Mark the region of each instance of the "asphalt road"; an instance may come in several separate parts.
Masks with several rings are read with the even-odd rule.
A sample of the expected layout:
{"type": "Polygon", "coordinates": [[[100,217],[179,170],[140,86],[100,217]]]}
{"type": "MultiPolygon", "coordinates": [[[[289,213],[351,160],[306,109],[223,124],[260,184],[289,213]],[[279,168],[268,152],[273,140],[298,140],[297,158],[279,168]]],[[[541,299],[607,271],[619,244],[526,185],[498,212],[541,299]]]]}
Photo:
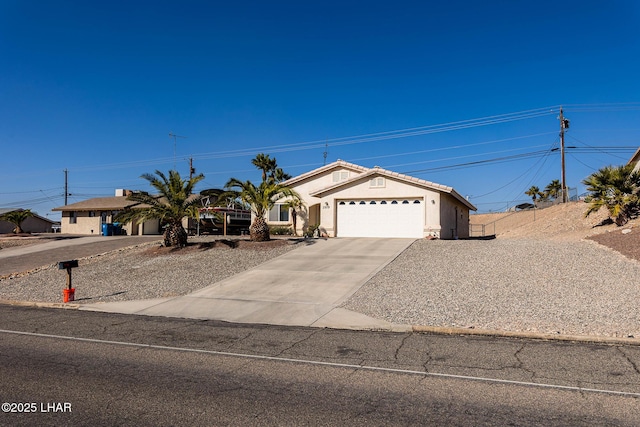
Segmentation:
{"type": "Polygon", "coordinates": [[[0,306],[0,400],[9,411],[0,413],[0,425],[177,425],[521,425],[563,425],[634,426],[640,424],[640,347],[401,333],[386,333],[253,325],[83,312],[72,310],[0,306]]]}

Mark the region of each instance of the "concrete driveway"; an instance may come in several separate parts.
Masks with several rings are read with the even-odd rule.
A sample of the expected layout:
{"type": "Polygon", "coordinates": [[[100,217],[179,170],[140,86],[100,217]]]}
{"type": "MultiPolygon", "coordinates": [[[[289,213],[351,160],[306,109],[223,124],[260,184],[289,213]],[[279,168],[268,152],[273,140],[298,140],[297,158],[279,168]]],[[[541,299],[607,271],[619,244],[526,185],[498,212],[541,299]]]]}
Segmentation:
{"type": "Polygon", "coordinates": [[[268,262],[188,295],[179,297],[148,300],[83,305],[80,309],[98,311],[200,319],[213,319],[234,322],[305,326],[369,329],[395,329],[395,325],[338,307],[374,275],[413,243],[413,239],[335,238],[326,240],[313,240],[309,245],[289,252],[268,262]]]}

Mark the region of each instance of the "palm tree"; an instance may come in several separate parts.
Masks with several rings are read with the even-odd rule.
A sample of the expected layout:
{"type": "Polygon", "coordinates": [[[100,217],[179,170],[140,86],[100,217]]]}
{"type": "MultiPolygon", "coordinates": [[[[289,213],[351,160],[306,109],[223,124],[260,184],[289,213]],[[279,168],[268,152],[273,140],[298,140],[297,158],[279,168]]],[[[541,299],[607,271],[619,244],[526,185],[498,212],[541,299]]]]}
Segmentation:
{"type": "Polygon", "coordinates": [[[13,231],[14,233],[19,234],[23,232],[21,225],[27,218],[35,216],[30,209],[18,209],[13,211],[7,212],[0,216],[0,220],[8,221],[16,226],[13,231]]]}
{"type": "Polygon", "coordinates": [[[294,236],[297,236],[297,218],[298,210],[304,207],[303,201],[299,197],[295,197],[284,203],[286,208],[291,210],[292,225],[293,231],[294,236]]]}
{"type": "Polygon", "coordinates": [[[270,240],[270,232],[267,224],[266,217],[268,213],[275,205],[277,201],[287,198],[300,198],[296,192],[288,187],[276,182],[272,180],[265,180],[258,186],[247,180],[244,182],[232,177],[225,186],[229,191],[219,197],[226,197],[229,195],[238,199],[244,204],[249,206],[254,216],[254,220],[250,227],[250,239],[253,241],[265,241],[270,240]]]}
{"type": "Polygon", "coordinates": [[[263,182],[267,180],[267,175],[277,168],[276,158],[271,159],[268,154],[260,153],[252,160],[252,164],[262,171],[262,180],[263,182]]]}
{"type": "Polygon", "coordinates": [[[282,168],[278,167],[276,158],[270,158],[270,156],[266,154],[260,153],[252,160],[252,164],[262,171],[262,181],[266,181],[268,179],[272,180],[276,182],[281,182],[291,178],[291,175],[285,173],[282,168]]]}
{"type": "Polygon", "coordinates": [[[136,220],[142,222],[152,219],[158,219],[165,225],[164,238],[164,246],[186,247],[188,235],[181,223],[185,217],[198,219],[201,196],[193,194],[194,186],[203,179],[204,175],[200,174],[189,179],[182,179],[179,173],[174,170],[169,171],[169,178],[156,169],[155,174],[144,174],[140,177],[149,182],[151,186],[157,190],[158,195],[151,195],[145,192],[134,192],[127,199],[138,202],[144,206],[128,209],[117,215],[116,220],[122,222],[127,222],[136,220]]]}
{"type": "Polygon", "coordinates": [[[536,204],[537,197],[540,196],[540,191],[538,187],[536,186],[531,186],[530,189],[525,192],[525,194],[531,197],[534,205],[536,204]]]}
{"type": "Polygon", "coordinates": [[[282,182],[292,178],[292,176],[284,172],[282,168],[277,167],[271,171],[270,175],[270,179],[274,180],[276,182],[282,182]]]}
{"type": "Polygon", "coordinates": [[[562,187],[560,181],[556,179],[557,180],[552,180],[545,188],[544,192],[546,193],[547,197],[547,198],[551,198],[556,199],[561,195],[562,187]]]}
{"type": "Polygon", "coordinates": [[[633,172],[633,165],[626,165],[617,167],[609,166],[605,167],[587,177],[583,182],[590,193],[585,200],[590,205],[585,214],[586,217],[604,207],[608,210],[610,219],[612,216],[615,222],[619,226],[626,224],[631,217],[638,214],[640,207],[640,171],[633,172]]]}

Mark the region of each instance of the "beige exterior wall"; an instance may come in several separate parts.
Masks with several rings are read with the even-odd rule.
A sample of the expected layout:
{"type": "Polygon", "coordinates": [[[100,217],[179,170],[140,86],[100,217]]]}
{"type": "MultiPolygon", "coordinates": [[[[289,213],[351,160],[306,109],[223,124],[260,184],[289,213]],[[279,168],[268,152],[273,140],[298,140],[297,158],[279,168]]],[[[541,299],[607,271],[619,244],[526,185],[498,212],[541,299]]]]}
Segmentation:
{"type": "MultiPolygon", "coordinates": [[[[103,212],[99,211],[63,211],[61,221],[61,232],[65,234],[98,235],[102,234],[102,223],[103,212]],[[75,213],[75,223],[72,219],[75,213]]],[[[161,234],[159,227],[159,220],[151,220],[141,224],[135,224],[127,223],[121,228],[129,235],[154,235],[161,234]]],[[[105,211],[106,223],[113,223],[113,218],[112,211],[105,211]]]]}
{"type": "Polygon", "coordinates": [[[63,211],[61,221],[61,232],[67,234],[100,235],[102,231],[100,212],[94,212],[94,216],[90,216],[92,212],[84,211],[75,211],[71,212],[67,211],[63,211]]]}
{"type": "Polygon", "coordinates": [[[447,194],[443,194],[442,197],[441,210],[442,226],[441,239],[469,238],[469,209],[453,197],[447,194]]]}

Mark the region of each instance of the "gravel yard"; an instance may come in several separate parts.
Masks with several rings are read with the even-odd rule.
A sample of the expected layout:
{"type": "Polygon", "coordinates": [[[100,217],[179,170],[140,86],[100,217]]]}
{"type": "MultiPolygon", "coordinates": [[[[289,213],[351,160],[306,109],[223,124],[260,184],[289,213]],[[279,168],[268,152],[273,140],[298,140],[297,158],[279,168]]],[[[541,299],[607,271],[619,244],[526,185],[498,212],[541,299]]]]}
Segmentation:
{"type": "Polygon", "coordinates": [[[525,239],[498,239],[486,241],[438,241],[418,240],[394,261],[376,275],[344,304],[344,308],[396,323],[405,324],[585,335],[598,335],[619,337],[640,336],[640,313],[636,305],[640,299],[640,262],[625,257],[619,253],[588,241],[563,242],[525,239]]]}
{"type": "MultiPolygon", "coordinates": [[[[216,240],[204,238],[200,239],[193,238],[194,245],[185,250],[173,251],[156,245],[122,249],[79,261],[79,268],[74,269],[72,274],[76,303],[89,303],[146,299],[185,295],[267,261],[297,247],[296,241],[277,240],[267,243],[248,243],[237,248],[233,248],[216,240]]],[[[66,283],[66,271],[57,269],[57,264],[22,277],[0,280],[0,299],[23,301],[50,302],[62,302],[62,290],[66,283]]]]}

